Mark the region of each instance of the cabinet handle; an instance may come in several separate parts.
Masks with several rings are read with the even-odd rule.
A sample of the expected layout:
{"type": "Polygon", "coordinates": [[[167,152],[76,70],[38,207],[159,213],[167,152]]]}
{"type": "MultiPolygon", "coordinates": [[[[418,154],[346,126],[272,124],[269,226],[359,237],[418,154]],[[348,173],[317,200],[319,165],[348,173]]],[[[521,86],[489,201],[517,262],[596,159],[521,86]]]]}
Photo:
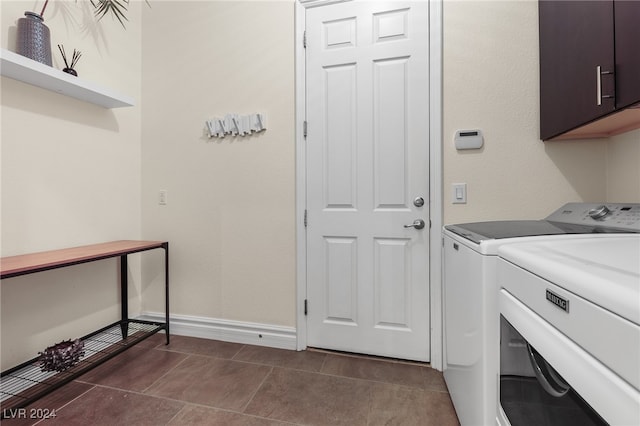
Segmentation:
{"type": "Polygon", "coordinates": [[[613,98],[615,97],[612,95],[602,95],[602,75],[612,75],[614,71],[601,71],[601,66],[597,66],[596,69],[597,76],[596,80],[597,88],[597,104],[599,107],[602,103],[602,99],[606,99],[613,98]]]}

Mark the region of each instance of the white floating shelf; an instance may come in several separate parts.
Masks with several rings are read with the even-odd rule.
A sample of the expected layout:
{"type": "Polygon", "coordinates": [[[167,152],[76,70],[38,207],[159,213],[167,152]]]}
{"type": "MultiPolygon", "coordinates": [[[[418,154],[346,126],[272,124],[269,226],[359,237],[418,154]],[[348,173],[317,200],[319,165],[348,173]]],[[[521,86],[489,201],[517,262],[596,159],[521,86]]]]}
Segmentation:
{"type": "Polygon", "coordinates": [[[134,98],[122,95],[93,83],[89,82],[5,49],[0,49],[0,74],[4,76],[71,97],[107,108],[116,108],[134,106],[134,98]]]}

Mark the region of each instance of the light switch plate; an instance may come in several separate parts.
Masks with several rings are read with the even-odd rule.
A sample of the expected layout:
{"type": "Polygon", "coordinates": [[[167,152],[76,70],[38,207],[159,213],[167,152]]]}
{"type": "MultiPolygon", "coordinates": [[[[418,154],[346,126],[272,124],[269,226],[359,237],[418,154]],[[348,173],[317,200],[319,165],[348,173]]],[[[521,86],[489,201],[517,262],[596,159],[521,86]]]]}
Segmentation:
{"type": "Polygon", "coordinates": [[[452,183],[452,204],[466,204],[467,200],[467,183],[452,183]]]}
{"type": "Polygon", "coordinates": [[[167,203],[167,190],[160,190],[158,196],[158,204],[161,205],[166,205],[167,203]]]}

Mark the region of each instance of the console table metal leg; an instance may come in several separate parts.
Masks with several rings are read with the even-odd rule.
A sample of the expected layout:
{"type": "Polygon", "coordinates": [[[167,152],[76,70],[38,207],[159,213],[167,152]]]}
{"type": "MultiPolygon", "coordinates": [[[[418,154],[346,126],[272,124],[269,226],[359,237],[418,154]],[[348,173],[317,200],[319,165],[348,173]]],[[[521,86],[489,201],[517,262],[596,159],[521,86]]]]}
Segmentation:
{"type": "Polygon", "coordinates": [[[120,256],[120,273],[121,295],[121,327],[122,335],[123,339],[126,339],[128,335],[128,260],[127,255],[122,255],[124,256],[120,256]]]}
{"type": "Polygon", "coordinates": [[[163,245],[165,252],[165,325],[166,341],[166,345],[169,345],[170,341],[169,322],[169,260],[169,246],[167,241],[163,245]]]}

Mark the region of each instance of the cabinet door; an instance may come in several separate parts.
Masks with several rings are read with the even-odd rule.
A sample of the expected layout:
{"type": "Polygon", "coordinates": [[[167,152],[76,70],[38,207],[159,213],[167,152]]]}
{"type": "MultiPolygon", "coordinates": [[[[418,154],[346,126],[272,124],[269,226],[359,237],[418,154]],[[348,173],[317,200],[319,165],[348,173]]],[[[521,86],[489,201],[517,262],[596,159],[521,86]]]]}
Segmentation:
{"type": "Polygon", "coordinates": [[[640,102],[640,1],[636,0],[630,1],[614,0],[615,26],[615,51],[616,73],[616,108],[624,108],[635,103],[640,102]]]}
{"type": "Polygon", "coordinates": [[[599,103],[597,96],[598,78],[601,82],[601,94],[605,95],[614,95],[615,83],[613,74],[597,75],[598,65],[603,72],[614,71],[614,13],[613,0],[595,1],[559,1],[539,0],[540,48],[540,85],[541,139],[546,140],[603,116],[615,110],[615,102],[614,98],[603,98],[599,103]]]}

